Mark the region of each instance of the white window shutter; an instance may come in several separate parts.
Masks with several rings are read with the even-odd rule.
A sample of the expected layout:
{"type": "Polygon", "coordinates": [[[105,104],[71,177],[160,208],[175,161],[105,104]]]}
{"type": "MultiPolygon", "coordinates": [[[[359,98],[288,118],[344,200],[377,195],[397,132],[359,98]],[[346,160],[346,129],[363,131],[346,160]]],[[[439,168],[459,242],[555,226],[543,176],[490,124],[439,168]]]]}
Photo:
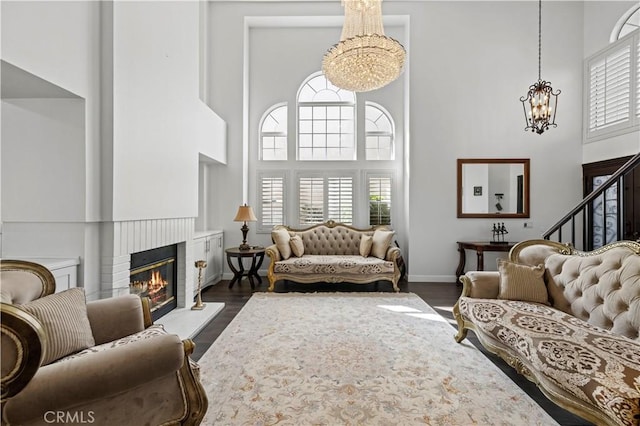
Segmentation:
{"type": "Polygon", "coordinates": [[[368,181],[369,193],[369,220],[371,226],[380,225],[391,225],[391,192],[392,182],[391,177],[369,177],[368,181]]]}
{"type": "Polygon", "coordinates": [[[300,224],[314,224],[323,222],[324,218],[324,179],[321,177],[301,177],[299,180],[299,220],[300,224]]]}
{"type": "Polygon", "coordinates": [[[353,224],[353,178],[349,177],[329,177],[327,182],[328,212],[328,219],[347,224],[353,224]]]}
{"type": "Polygon", "coordinates": [[[635,89],[636,105],[636,117],[640,117],[640,36],[638,36],[636,42],[636,69],[635,67],[636,75],[635,89]]]}
{"type": "Polygon", "coordinates": [[[262,177],[260,181],[260,204],[261,209],[260,218],[261,229],[268,229],[279,224],[284,224],[284,177],[262,177]]]}
{"type": "Polygon", "coordinates": [[[606,55],[591,62],[589,66],[589,131],[594,131],[630,120],[631,90],[631,46],[627,43],[620,48],[606,55]]]}

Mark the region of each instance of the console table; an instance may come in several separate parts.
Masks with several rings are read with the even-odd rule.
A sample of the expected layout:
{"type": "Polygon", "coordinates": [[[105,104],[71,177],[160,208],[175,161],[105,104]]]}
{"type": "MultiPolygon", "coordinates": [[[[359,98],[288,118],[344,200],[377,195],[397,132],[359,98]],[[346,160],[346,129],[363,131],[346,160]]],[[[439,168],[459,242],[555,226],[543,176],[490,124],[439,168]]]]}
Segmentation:
{"type": "MultiPolygon", "coordinates": [[[[511,242],[498,243],[494,242],[472,242],[458,241],[458,250],[460,254],[460,258],[458,266],[456,270],[456,279],[463,274],[466,261],[466,257],[465,250],[467,249],[476,251],[477,257],[477,262],[476,271],[484,271],[484,252],[508,252],[516,244],[511,242]]],[[[460,284],[457,280],[458,285],[460,284]]]]}

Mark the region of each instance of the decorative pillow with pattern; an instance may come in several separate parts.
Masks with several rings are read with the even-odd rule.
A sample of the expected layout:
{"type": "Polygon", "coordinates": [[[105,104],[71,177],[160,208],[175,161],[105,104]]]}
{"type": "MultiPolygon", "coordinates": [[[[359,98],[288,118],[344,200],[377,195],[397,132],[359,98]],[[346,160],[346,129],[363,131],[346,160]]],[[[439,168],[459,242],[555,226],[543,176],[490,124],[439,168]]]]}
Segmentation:
{"type": "Polygon", "coordinates": [[[541,264],[536,266],[532,266],[520,264],[508,261],[504,259],[498,259],[497,263],[500,276],[500,287],[498,299],[524,301],[538,303],[549,304],[547,289],[544,280],[545,267],[541,264]]]}
{"type": "Polygon", "coordinates": [[[294,256],[298,257],[302,257],[304,253],[304,245],[302,240],[300,236],[299,235],[295,235],[290,238],[290,244],[291,250],[294,256]]]}
{"type": "Polygon", "coordinates": [[[47,339],[42,364],[46,365],[65,356],[95,345],[94,339],[87,314],[84,288],[73,288],[44,297],[18,306],[36,317],[42,325],[47,339]]]}

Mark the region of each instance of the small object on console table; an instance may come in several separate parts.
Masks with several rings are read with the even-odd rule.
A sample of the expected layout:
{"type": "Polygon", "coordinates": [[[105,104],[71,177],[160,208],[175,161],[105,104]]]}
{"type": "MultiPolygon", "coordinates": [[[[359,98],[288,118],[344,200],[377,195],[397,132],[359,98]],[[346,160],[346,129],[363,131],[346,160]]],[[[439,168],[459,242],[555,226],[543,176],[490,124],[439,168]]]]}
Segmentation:
{"type": "Polygon", "coordinates": [[[495,223],[493,224],[492,235],[492,243],[503,244],[507,244],[507,243],[504,239],[504,235],[508,233],[508,231],[505,226],[503,221],[502,223],[495,223]]]}

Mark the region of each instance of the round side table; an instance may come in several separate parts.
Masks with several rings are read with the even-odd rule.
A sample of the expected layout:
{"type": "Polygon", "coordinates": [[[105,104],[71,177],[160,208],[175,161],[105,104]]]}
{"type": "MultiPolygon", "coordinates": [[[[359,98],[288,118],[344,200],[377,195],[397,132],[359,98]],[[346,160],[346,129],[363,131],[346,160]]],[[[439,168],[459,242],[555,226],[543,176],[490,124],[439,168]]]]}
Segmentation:
{"type": "Polygon", "coordinates": [[[246,250],[241,250],[237,247],[233,247],[225,250],[228,265],[234,274],[233,278],[229,284],[229,288],[232,288],[235,283],[240,281],[243,276],[247,276],[249,280],[252,290],[255,289],[254,277],[256,278],[259,284],[261,284],[262,280],[258,273],[257,273],[264,260],[265,250],[264,248],[253,248],[246,250]],[[243,264],[243,258],[251,258],[252,260],[250,268],[246,270],[243,264]],[[235,267],[232,261],[233,258],[236,258],[238,267],[235,267]]]}

